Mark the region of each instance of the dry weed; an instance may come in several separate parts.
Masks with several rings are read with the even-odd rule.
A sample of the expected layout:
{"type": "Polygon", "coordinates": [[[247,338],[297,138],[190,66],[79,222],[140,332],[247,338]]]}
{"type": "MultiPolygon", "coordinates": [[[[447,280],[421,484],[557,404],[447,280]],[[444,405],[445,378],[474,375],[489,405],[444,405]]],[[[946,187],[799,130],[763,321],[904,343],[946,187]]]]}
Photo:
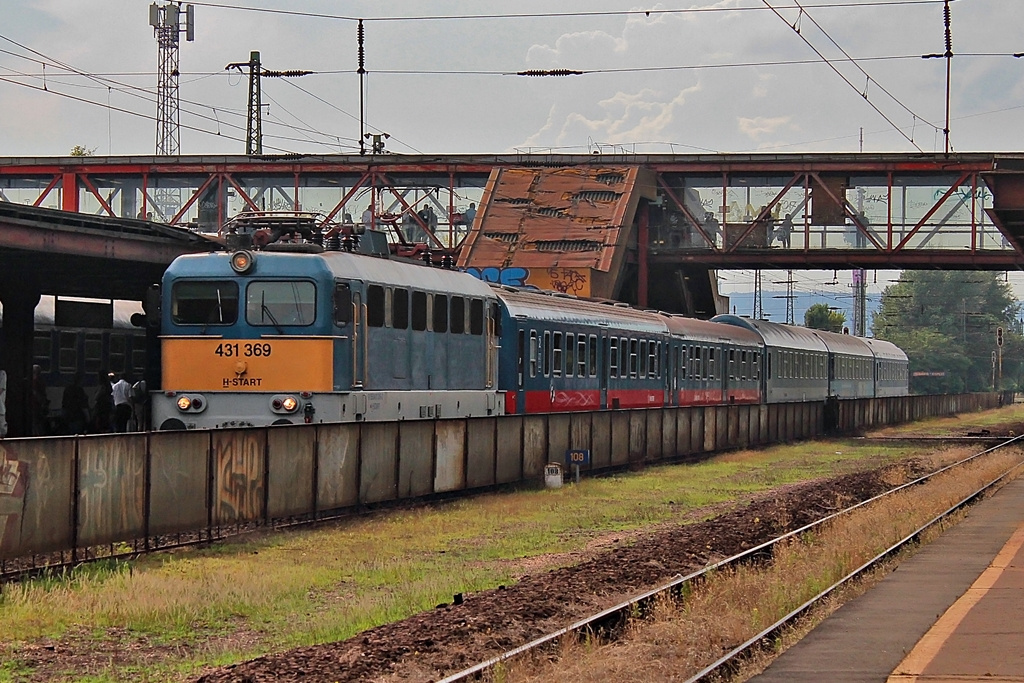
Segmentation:
{"type": "MultiPolygon", "coordinates": [[[[544,667],[542,662],[507,668],[499,678],[508,683],[571,683],[597,680],[612,681],[644,679],[648,683],[684,680],[773,623],[1006,470],[1020,462],[1021,452],[1013,451],[999,452],[938,476],[928,482],[887,497],[778,548],[771,563],[745,566],[717,572],[699,585],[684,602],[660,601],[647,618],[632,620],[623,637],[608,646],[596,647],[593,643],[564,645],[556,662],[544,667]]],[[[770,651],[759,652],[744,664],[734,680],[744,680],[764,669],[773,659],[841,605],[883,578],[899,561],[890,562],[844,588],[819,605],[795,627],[776,639],[770,651]]],[[[934,455],[936,467],[966,455],[967,449],[946,449],[934,455]]],[[[927,542],[942,532],[932,528],[921,541],[927,542]]],[[[962,513],[941,525],[946,529],[962,517],[962,513]]]]}

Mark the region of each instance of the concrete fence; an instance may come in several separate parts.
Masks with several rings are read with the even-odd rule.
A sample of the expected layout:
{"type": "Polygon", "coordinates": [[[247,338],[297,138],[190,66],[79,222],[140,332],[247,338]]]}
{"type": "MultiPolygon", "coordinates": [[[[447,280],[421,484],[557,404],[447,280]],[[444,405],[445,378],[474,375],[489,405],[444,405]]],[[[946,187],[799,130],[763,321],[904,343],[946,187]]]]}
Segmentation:
{"type": "Polygon", "coordinates": [[[300,517],[306,518],[424,496],[543,479],[546,463],[563,462],[568,449],[590,449],[591,461],[584,471],[640,465],[716,451],[816,437],[827,431],[853,432],[859,429],[996,407],[1007,398],[995,393],[942,396],[917,396],[818,403],[670,408],[405,422],[305,425],[211,431],[171,432],[0,440],[0,561],[56,552],[71,552],[74,559],[84,549],[118,543],[161,543],[168,535],[197,533],[211,538],[218,528],[300,517]]]}

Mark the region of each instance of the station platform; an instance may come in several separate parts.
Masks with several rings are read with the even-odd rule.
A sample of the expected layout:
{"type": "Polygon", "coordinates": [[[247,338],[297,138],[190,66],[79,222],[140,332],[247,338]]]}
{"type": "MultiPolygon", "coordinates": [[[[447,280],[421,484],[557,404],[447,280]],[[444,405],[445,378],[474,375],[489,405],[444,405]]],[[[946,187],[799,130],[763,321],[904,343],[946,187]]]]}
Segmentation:
{"type": "Polygon", "coordinates": [[[970,509],[963,521],[909,558],[868,592],[844,605],[751,681],[758,683],[959,683],[982,681],[993,683],[1024,682],[1024,477],[1018,478],[970,509]]]}

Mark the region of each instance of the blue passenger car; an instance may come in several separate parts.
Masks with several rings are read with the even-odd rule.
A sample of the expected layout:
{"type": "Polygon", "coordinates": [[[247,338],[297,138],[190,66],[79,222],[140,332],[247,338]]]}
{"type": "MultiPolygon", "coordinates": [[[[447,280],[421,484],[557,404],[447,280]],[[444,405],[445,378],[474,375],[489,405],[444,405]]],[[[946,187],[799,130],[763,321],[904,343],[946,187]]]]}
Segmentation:
{"type": "Polygon", "coordinates": [[[668,337],[664,317],[624,306],[591,302],[568,296],[503,287],[496,290],[501,311],[501,345],[499,387],[505,392],[506,410],[511,413],[528,413],[592,410],[606,408],[655,407],[665,405],[669,378],[663,366],[668,337]]]}

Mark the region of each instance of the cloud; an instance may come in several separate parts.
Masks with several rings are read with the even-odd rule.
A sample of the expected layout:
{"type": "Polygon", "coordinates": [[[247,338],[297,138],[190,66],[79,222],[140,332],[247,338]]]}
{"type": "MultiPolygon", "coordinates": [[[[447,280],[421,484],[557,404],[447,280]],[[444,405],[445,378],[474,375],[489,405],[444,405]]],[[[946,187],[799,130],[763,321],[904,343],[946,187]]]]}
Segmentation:
{"type": "Polygon", "coordinates": [[[554,146],[577,146],[592,142],[608,144],[626,144],[641,141],[661,140],[673,136],[672,129],[677,120],[677,114],[686,104],[689,98],[702,90],[701,83],[680,90],[667,100],[654,89],[643,89],[632,93],[620,91],[596,103],[597,112],[565,111],[566,107],[554,106],[549,110],[547,119],[541,128],[527,138],[523,146],[542,146],[547,139],[554,146]]]}
{"type": "Polygon", "coordinates": [[[738,117],[738,126],[739,130],[753,140],[758,141],[763,135],[771,135],[778,131],[780,127],[789,124],[791,120],[791,116],[769,117],[756,117],[752,118],[738,117]]]}

